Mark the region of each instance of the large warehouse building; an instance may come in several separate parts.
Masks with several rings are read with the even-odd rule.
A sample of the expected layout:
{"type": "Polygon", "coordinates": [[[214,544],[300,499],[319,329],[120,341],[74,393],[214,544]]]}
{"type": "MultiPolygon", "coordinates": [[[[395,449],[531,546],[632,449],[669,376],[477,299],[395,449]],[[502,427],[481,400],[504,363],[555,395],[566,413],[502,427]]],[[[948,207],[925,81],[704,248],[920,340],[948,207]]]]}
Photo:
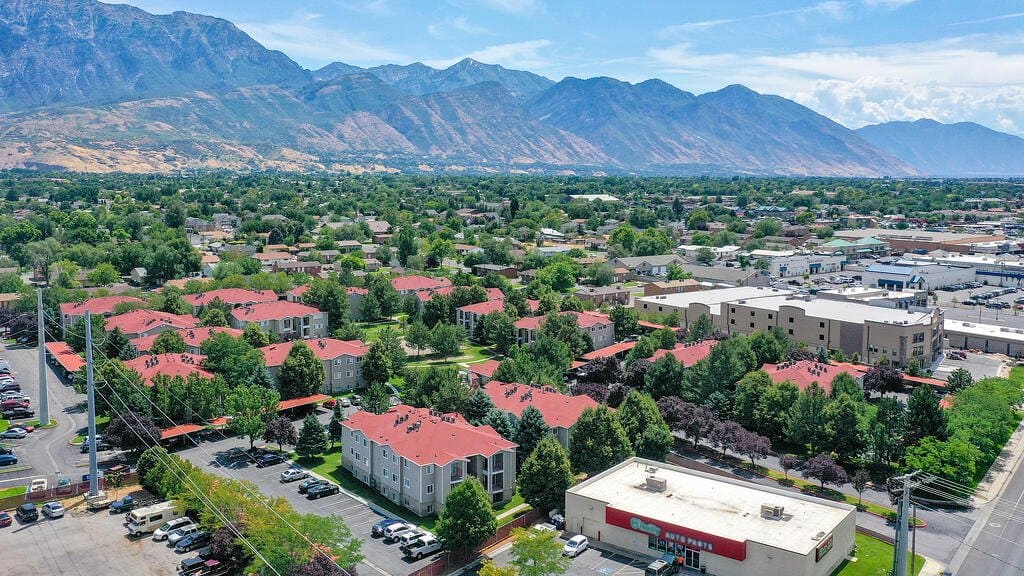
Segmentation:
{"type": "Polygon", "coordinates": [[[855,547],[855,507],[779,489],[761,486],[639,458],[632,458],[566,491],[566,530],[586,535],[590,539],[650,557],[658,557],[714,576],[829,576],[855,547]]]}

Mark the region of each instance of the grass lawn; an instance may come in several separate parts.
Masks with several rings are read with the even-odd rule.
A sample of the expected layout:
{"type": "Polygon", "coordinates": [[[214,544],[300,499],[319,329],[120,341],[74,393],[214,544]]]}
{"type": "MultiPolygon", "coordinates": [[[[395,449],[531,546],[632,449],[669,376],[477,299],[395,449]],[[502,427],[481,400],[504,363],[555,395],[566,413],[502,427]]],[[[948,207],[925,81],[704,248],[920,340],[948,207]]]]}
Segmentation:
{"type": "Polygon", "coordinates": [[[481,362],[495,357],[492,351],[486,346],[472,344],[464,346],[460,355],[451,357],[446,362],[438,354],[433,354],[409,355],[407,366],[415,368],[421,368],[431,366],[458,366],[481,362]]]}
{"type": "MultiPolygon", "coordinates": [[[[96,422],[97,434],[101,433],[110,420],[110,416],[96,416],[96,422]]],[[[80,444],[84,442],[87,434],[87,429],[85,434],[76,435],[71,441],[72,444],[80,444]]]]}
{"type": "Polygon", "coordinates": [[[15,496],[21,495],[25,494],[27,490],[27,486],[15,486],[7,488],[0,489],[0,499],[15,496]]]}
{"type": "Polygon", "coordinates": [[[1011,369],[1009,376],[1009,380],[1014,383],[1018,385],[1019,387],[1024,388],[1024,367],[1016,366],[1011,369]]]}
{"type": "Polygon", "coordinates": [[[494,510],[496,515],[500,515],[505,512],[525,503],[523,497],[516,491],[512,499],[507,503],[499,507],[495,507],[494,510]]]}
{"type": "Polygon", "coordinates": [[[360,322],[359,327],[363,330],[364,336],[364,342],[370,343],[377,340],[380,330],[388,326],[398,329],[398,331],[401,335],[401,327],[399,322],[392,320],[391,321],[373,322],[360,322]]]}
{"type": "Polygon", "coordinates": [[[315,472],[334,481],[347,491],[355,494],[383,509],[395,515],[406,519],[430,531],[434,531],[437,518],[432,516],[426,517],[418,517],[411,511],[396,504],[354,477],[346,470],[340,466],[341,453],[339,446],[335,451],[307,460],[300,458],[297,462],[315,472]]]}
{"type": "Polygon", "coordinates": [[[9,426],[10,422],[7,420],[0,420],[0,433],[1,433],[7,430],[9,426]]]}
{"type": "MultiPolygon", "coordinates": [[[[853,562],[845,561],[831,576],[888,576],[892,567],[894,549],[893,546],[879,540],[857,533],[856,538],[857,550],[855,554],[857,561],[853,562]]],[[[924,558],[917,554],[915,565],[915,570],[909,573],[913,576],[918,576],[924,564],[924,558]]],[[[908,560],[908,572],[910,565],[908,560]]]]}

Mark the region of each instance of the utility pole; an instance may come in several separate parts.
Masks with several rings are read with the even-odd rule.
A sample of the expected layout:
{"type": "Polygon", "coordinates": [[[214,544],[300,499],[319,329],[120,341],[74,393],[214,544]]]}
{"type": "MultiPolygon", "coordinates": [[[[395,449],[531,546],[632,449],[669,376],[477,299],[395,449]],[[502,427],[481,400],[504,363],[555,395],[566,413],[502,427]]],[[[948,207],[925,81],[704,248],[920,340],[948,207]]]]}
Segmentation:
{"type": "Polygon", "coordinates": [[[37,288],[37,333],[39,384],[39,420],[40,426],[47,426],[50,421],[48,410],[48,403],[46,382],[45,341],[44,315],[43,300],[43,292],[42,288],[37,288]]]}
{"type": "Polygon", "coordinates": [[[85,337],[87,381],[88,425],[88,436],[86,440],[89,444],[89,490],[88,497],[95,497],[99,495],[97,454],[96,445],[96,423],[94,367],[91,316],[91,312],[87,310],[85,316],[85,337]]]}
{"type": "Polygon", "coordinates": [[[919,485],[913,481],[919,470],[893,479],[902,483],[901,495],[899,501],[895,543],[894,550],[893,576],[908,576],[907,566],[909,542],[910,502],[912,489],[919,485]]]}

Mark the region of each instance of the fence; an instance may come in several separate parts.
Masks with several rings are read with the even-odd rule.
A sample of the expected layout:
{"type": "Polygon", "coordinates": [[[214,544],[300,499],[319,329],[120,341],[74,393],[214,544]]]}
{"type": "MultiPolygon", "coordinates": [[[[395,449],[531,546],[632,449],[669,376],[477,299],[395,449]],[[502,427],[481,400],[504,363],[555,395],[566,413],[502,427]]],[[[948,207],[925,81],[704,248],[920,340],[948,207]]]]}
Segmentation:
{"type": "Polygon", "coordinates": [[[535,508],[531,510],[498,529],[494,535],[488,539],[476,549],[468,551],[462,550],[451,552],[447,552],[437,558],[430,564],[413,572],[410,576],[440,576],[462,566],[478,555],[480,551],[500,543],[509,537],[513,529],[531,525],[541,517],[541,512],[535,508]]]}
{"type": "MultiPolygon", "coordinates": [[[[0,499],[0,510],[10,510],[25,502],[43,502],[53,500],[61,500],[88,493],[91,485],[87,480],[79,483],[73,483],[66,486],[49,487],[45,490],[40,490],[7,497],[0,499]]],[[[135,472],[120,475],[115,485],[130,485],[137,482],[137,476],[135,472]]],[[[99,480],[99,486],[101,490],[105,489],[108,479],[101,476],[99,480]]]]}

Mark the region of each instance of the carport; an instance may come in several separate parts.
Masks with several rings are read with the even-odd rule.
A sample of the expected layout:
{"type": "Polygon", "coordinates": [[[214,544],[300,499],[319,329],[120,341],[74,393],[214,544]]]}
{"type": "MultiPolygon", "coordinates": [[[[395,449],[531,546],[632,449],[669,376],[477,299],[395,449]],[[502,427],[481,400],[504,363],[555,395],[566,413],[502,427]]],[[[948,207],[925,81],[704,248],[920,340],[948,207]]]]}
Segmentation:
{"type": "Polygon", "coordinates": [[[46,342],[45,347],[51,362],[56,362],[64,371],[63,376],[73,380],[75,375],[87,364],[66,342],[57,341],[55,342],[46,342]]]}
{"type": "Polygon", "coordinates": [[[299,398],[295,398],[279,402],[278,411],[283,412],[307,406],[318,404],[330,399],[332,397],[325,394],[315,394],[308,396],[299,398]]]}

